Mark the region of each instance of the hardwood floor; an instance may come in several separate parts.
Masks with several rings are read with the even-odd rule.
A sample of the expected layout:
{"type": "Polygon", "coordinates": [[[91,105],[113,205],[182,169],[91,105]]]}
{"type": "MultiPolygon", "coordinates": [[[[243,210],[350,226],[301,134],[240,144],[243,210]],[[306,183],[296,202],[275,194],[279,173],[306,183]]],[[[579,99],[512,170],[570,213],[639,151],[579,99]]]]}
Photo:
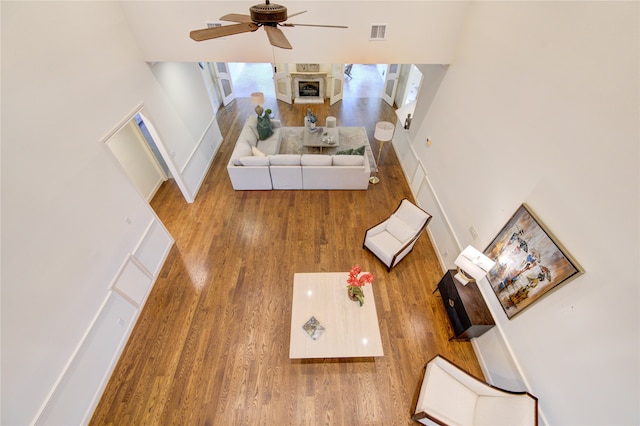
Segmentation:
{"type": "MultiPolygon", "coordinates": [[[[385,144],[380,171],[381,182],[366,191],[233,191],[225,167],[244,122],[254,107],[248,98],[239,98],[217,114],[224,140],[195,202],[187,205],[174,183],[166,183],[151,204],[176,241],[151,293],[90,423],[95,424],[289,425],[408,425],[424,363],[439,352],[477,376],[483,377],[471,345],[467,342],[449,342],[449,325],[439,294],[432,293],[443,274],[427,234],[423,234],[412,252],[391,273],[373,255],[361,248],[365,229],[389,216],[403,197],[412,197],[391,144],[385,144]],[[298,272],[347,271],[356,263],[375,274],[373,287],[385,357],[349,360],[331,359],[304,361],[288,359],[293,273],[298,272]]],[[[365,126],[375,153],[379,147],[373,137],[374,123],[382,119],[395,122],[394,111],[378,98],[351,98],[334,105],[312,105],[322,124],[327,115],[337,116],[339,126],[365,126]]],[[[268,98],[266,104],[286,126],[302,125],[306,105],[288,105],[268,98]]]]}

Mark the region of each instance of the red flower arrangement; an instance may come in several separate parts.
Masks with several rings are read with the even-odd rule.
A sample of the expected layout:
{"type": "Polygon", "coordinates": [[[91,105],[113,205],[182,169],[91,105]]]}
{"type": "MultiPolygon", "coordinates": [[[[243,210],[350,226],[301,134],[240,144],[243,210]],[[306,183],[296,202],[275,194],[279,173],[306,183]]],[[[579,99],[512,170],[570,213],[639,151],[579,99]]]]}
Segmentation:
{"type": "Polygon", "coordinates": [[[372,283],[374,278],[372,274],[369,272],[362,273],[362,269],[360,265],[354,265],[349,272],[349,276],[347,280],[347,287],[349,296],[351,300],[358,301],[361,307],[363,305],[364,299],[364,294],[361,287],[365,286],[364,285],[372,283]]]}

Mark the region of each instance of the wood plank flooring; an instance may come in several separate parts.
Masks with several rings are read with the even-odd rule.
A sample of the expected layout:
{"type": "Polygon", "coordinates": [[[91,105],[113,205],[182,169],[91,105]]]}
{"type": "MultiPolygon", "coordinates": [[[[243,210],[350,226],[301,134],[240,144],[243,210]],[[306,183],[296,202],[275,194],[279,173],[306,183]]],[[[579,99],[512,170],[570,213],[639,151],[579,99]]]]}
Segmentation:
{"type": "MultiPolygon", "coordinates": [[[[423,234],[412,252],[390,273],[373,255],[361,248],[365,229],[387,217],[410,192],[390,142],[384,146],[380,170],[381,182],[366,191],[233,191],[225,168],[241,127],[253,108],[248,98],[240,98],[217,113],[224,140],[194,204],[187,204],[172,180],[161,188],[151,204],[176,241],[142,312],[90,423],[97,425],[107,424],[272,425],[408,425],[424,363],[439,352],[481,378],[482,374],[469,342],[449,342],[450,330],[440,295],[432,293],[443,274],[427,234],[423,234]],[[293,273],[298,272],[347,271],[356,263],[375,274],[373,286],[385,357],[348,360],[292,360],[288,358],[293,273]]],[[[393,109],[378,98],[351,98],[334,105],[312,105],[322,124],[327,115],[337,116],[338,125],[365,126],[375,153],[379,147],[372,134],[377,120],[396,121],[393,109]]],[[[285,126],[302,126],[306,105],[289,105],[267,98],[266,105],[285,126]]]]}

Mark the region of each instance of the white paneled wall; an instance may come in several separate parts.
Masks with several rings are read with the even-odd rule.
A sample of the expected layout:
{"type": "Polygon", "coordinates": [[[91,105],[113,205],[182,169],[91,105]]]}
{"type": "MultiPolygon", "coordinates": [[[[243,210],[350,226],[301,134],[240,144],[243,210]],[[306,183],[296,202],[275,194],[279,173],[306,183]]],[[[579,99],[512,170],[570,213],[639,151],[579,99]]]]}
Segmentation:
{"type": "Polygon", "coordinates": [[[417,204],[431,214],[432,218],[427,229],[442,268],[446,270],[454,267],[453,261],[461,250],[461,246],[430,182],[426,171],[410,143],[409,133],[403,129],[403,123],[398,119],[394,136],[392,142],[406,179],[410,186],[417,204]]]}
{"type": "Polygon", "coordinates": [[[180,172],[184,179],[185,184],[194,200],[214,158],[216,153],[222,142],[222,136],[215,117],[213,117],[204,133],[193,150],[186,163],[180,172]]]}
{"type": "Polygon", "coordinates": [[[137,307],[114,292],[110,292],[100,311],[49,398],[36,424],[46,425],[57,424],[86,424],[90,418],[93,410],[132,328],[137,314],[137,307]]]}
{"type": "Polygon", "coordinates": [[[84,424],[88,423],[134,325],[174,241],[166,229],[158,219],[154,218],[149,225],[144,235],[133,252],[127,256],[112,282],[105,301],[51,392],[35,422],[40,425],[59,424],[84,424]]]}
{"type": "MultiPolygon", "coordinates": [[[[395,131],[392,143],[406,178],[417,204],[432,215],[427,231],[435,250],[442,268],[446,270],[455,268],[454,260],[462,249],[461,245],[429,179],[427,171],[412,146],[408,130],[395,131]]],[[[508,389],[519,390],[527,390],[523,377],[517,367],[501,331],[499,326],[479,338],[472,339],[473,346],[484,374],[489,382],[508,389]],[[479,349],[478,341],[493,342],[491,353],[483,352],[479,349]],[[487,357],[491,358],[493,364],[501,366],[500,370],[488,367],[487,357]]],[[[395,128],[402,129],[403,124],[399,118],[395,128]]]]}

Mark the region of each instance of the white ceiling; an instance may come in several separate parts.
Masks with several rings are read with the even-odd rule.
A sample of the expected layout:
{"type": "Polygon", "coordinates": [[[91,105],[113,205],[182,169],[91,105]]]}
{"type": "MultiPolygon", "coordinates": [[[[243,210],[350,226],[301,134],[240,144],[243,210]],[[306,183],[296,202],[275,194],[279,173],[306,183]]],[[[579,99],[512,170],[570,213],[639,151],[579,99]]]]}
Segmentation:
{"type": "Polygon", "coordinates": [[[307,10],[304,14],[291,18],[290,23],[348,25],[349,29],[339,29],[308,27],[282,28],[294,50],[272,48],[263,29],[253,32],[200,42],[189,39],[189,31],[206,27],[206,22],[211,22],[228,13],[249,14],[249,7],[261,1],[215,1],[121,1],[122,7],[144,57],[149,62],[164,61],[284,62],[341,63],[451,63],[456,43],[470,3],[458,1],[374,1],[355,0],[319,1],[295,1],[277,0],[278,4],[286,5],[289,14],[307,10]],[[387,24],[385,41],[369,41],[370,24],[387,24]]]}

